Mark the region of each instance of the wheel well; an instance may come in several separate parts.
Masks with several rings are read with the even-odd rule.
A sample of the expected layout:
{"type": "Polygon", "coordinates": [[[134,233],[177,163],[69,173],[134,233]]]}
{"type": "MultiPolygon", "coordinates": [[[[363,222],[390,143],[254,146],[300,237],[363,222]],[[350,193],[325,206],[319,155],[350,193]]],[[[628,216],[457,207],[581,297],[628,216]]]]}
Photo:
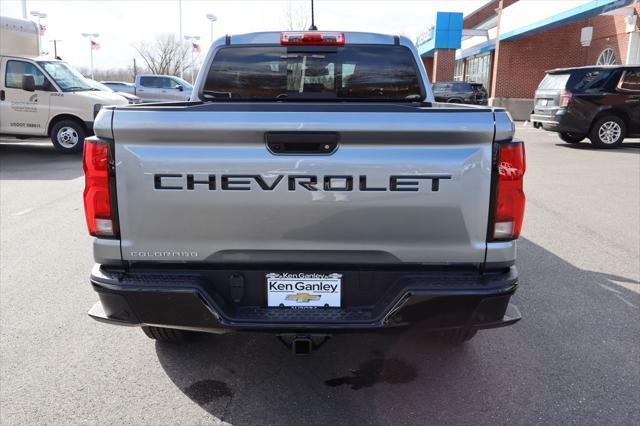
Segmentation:
{"type": "Polygon", "coordinates": [[[51,119],[49,123],[47,131],[47,135],[50,136],[52,128],[59,122],[63,120],[71,120],[76,122],[80,124],[85,131],[87,133],[87,129],[85,123],[79,117],[69,114],[60,114],[51,119]]]}
{"type": "Polygon", "coordinates": [[[463,103],[463,99],[459,98],[451,98],[446,102],[449,103],[463,103]]]}
{"type": "Polygon", "coordinates": [[[615,109],[607,109],[596,114],[591,123],[589,131],[590,133],[593,129],[593,126],[596,121],[601,118],[605,116],[612,115],[622,119],[627,129],[629,128],[629,117],[624,111],[615,109]]]}

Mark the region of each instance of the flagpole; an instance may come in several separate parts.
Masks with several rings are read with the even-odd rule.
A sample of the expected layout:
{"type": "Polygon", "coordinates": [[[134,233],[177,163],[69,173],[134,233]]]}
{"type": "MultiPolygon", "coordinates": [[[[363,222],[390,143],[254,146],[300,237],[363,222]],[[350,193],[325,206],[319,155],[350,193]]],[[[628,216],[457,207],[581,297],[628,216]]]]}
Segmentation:
{"type": "Polygon", "coordinates": [[[194,82],[194,58],[193,53],[194,47],[193,49],[193,44],[192,42],[191,55],[191,83],[193,86],[194,82]]]}
{"type": "Polygon", "coordinates": [[[90,48],[90,59],[91,57],[90,64],[90,70],[91,77],[92,81],[94,78],[94,74],[93,55],[93,41],[90,39],[89,38],[90,44],[89,42],[90,48]]]}
{"type": "Polygon", "coordinates": [[[184,46],[182,26],[182,5],[181,0],[178,0],[179,12],[179,39],[180,47],[179,51],[180,57],[179,59],[180,63],[180,78],[183,78],[184,68],[184,46]]]}
{"type": "Polygon", "coordinates": [[[89,42],[90,50],[90,69],[91,79],[94,79],[94,72],[93,55],[94,45],[93,38],[98,38],[100,34],[96,33],[82,33],[82,36],[88,38],[89,42]]]}

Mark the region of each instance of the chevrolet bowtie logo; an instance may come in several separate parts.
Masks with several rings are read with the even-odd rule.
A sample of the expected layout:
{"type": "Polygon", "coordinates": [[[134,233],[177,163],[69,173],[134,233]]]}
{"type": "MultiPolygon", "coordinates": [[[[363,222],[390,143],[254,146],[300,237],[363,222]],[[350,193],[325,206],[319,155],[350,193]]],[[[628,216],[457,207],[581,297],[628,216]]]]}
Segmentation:
{"type": "Polygon", "coordinates": [[[286,296],[286,300],[293,301],[293,300],[299,303],[308,303],[309,301],[313,301],[318,300],[322,297],[319,295],[313,295],[306,293],[299,293],[295,294],[291,294],[286,296]]]}

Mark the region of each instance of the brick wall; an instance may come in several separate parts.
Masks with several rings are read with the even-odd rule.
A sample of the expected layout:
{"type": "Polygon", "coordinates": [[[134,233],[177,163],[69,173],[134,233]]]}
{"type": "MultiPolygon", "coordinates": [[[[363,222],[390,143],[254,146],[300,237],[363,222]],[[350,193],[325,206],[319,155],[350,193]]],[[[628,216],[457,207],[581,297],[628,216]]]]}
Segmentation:
{"type": "MultiPolygon", "coordinates": [[[[603,15],[588,19],[513,41],[500,42],[499,64],[497,70],[497,82],[495,97],[518,98],[532,98],[536,89],[547,69],[595,64],[598,56],[607,46],[614,50],[618,63],[623,62],[627,54],[628,36],[625,32],[625,24],[624,17],[603,15]],[[593,26],[593,38],[590,47],[582,47],[580,43],[580,36],[581,28],[587,26],[593,26]]],[[[636,10],[640,9],[640,5],[636,5],[636,10]]]]}
{"type": "Polygon", "coordinates": [[[433,62],[433,81],[449,81],[453,80],[455,69],[455,49],[436,49],[434,53],[433,62]]]}

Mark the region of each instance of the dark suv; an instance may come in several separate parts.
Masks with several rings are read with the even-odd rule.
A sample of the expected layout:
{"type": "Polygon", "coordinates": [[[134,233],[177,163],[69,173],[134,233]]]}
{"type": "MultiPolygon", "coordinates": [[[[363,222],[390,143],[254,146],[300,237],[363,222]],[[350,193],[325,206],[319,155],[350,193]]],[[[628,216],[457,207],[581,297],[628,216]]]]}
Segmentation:
{"type": "Polygon", "coordinates": [[[449,82],[438,82],[433,84],[432,88],[435,99],[438,102],[461,103],[487,105],[487,93],[484,87],[481,83],[454,81],[449,82]]]}
{"type": "Polygon", "coordinates": [[[589,66],[587,67],[556,69],[548,71],[535,93],[534,112],[531,116],[531,120],[536,128],[539,124],[546,130],[558,132],[561,139],[568,143],[579,143],[587,136],[595,147],[608,148],[619,146],[625,137],[640,137],[640,66],[589,66]]]}

